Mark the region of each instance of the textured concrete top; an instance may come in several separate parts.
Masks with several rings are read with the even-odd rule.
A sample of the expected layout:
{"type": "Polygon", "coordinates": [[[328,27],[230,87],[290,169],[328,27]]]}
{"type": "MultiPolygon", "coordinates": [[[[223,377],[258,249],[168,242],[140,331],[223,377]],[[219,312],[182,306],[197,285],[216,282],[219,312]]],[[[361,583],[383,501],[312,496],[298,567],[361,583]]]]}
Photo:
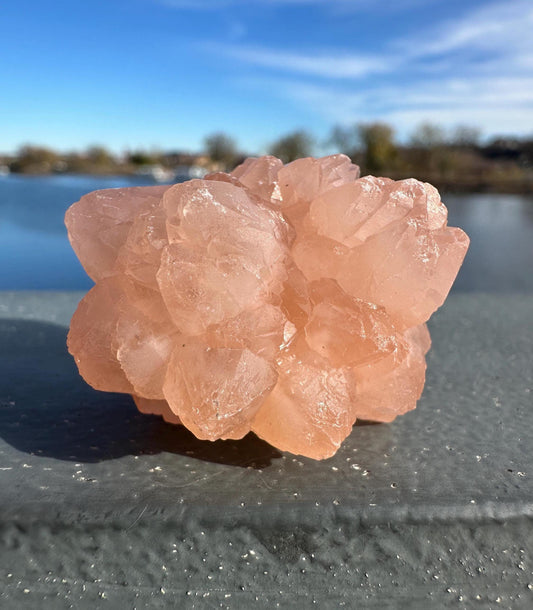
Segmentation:
{"type": "MultiPolygon", "coordinates": [[[[352,547],[348,558],[336,536],[360,540],[362,530],[416,528],[426,536],[428,527],[490,526],[496,522],[513,523],[533,517],[533,295],[452,295],[429,323],[434,345],[428,356],[427,386],[416,410],[387,425],[357,425],[335,457],[321,462],[283,454],[251,435],[241,441],[201,442],[181,428],[138,413],[129,397],[92,391],[79,376],[65,346],[66,328],[80,293],[0,293],[0,530],[24,532],[45,527],[50,531],[86,528],[108,528],[116,532],[143,532],[139,547],[173,540],[174,551],[187,543],[200,556],[204,536],[207,549],[240,540],[247,550],[232,559],[230,548],[216,555],[221,566],[231,563],[244,580],[241,588],[233,577],[233,594],[217,566],[189,568],[196,577],[185,576],[185,566],[165,586],[164,570],[151,580],[149,587],[168,588],[201,604],[199,581],[213,598],[230,607],[237,595],[242,604],[259,575],[237,567],[237,560],[250,565],[254,553],[268,555],[288,582],[264,585],[270,592],[287,587],[301,602],[308,595],[320,600],[318,571],[313,585],[298,591],[280,566],[297,566],[300,580],[321,542],[327,541],[326,564],[351,567],[352,577],[339,580],[338,602],[347,600],[349,579],[372,569],[356,562],[365,549],[352,547]],[[205,577],[215,573],[216,587],[205,577]]],[[[516,577],[503,593],[518,603],[531,581],[517,565],[518,555],[513,559],[516,577]]],[[[444,583],[432,581],[429,566],[417,596],[422,599],[444,583]]],[[[78,571],[69,582],[70,603],[79,584],[98,581],[78,571]]],[[[23,594],[24,579],[12,585],[10,601],[23,594]]],[[[497,595],[487,580],[480,595],[497,595]]],[[[103,599],[100,585],[93,585],[94,600],[103,599]]],[[[130,592],[147,586],[140,575],[130,592]]],[[[402,551],[391,547],[384,555],[403,557],[402,551]]],[[[361,586],[368,596],[373,586],[361,577],[361,586]]],[[[423,568],[424,553],[411,561],[423,568]]],[[[27,552],[46,553],[46,544],[27,552]]],[[[463,596],[475,594],[463,582],[463,596]]],[[[13,571],[18,559],[4,569],[13,571]]],[[[108,567],[108,579],[117,572],[108,567]]],[[[35,573],[34,583],[45,577],[35,573]]],[[[89,600],[87,592],[78,599],[89,600]]]]}

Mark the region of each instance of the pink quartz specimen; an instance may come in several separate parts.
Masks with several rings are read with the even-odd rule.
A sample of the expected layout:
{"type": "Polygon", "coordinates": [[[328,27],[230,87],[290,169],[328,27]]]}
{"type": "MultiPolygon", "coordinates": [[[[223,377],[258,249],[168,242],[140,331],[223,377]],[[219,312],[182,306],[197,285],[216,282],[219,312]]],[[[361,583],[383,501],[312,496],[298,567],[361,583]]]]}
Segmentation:
{"type": "Polygon", "coordinates": [[[273,156],[247,160],[230,174],[218,173],[177,185],[103,190],[85,195],[66,212],[66,224],[72,245],[95,285],[81,302],[71,322],[67,345],[87,383],[100,390],[131,393],[140,412],[158,414],[171,423],[184,425],[200,439],[240,438],[251,431],[280,449],[318,459],[333,456],[358,419],[386,422],[414,408],[423,388],[430,339],[425,322],[444,301],[465,256],[469,241],[462,229],[447,227],[447,211],[434,187],[413,179],[397,181],[369,176],[360,179],[358,169],[344,154],[326,157],[300,159],[285,166],[273,156]]]}

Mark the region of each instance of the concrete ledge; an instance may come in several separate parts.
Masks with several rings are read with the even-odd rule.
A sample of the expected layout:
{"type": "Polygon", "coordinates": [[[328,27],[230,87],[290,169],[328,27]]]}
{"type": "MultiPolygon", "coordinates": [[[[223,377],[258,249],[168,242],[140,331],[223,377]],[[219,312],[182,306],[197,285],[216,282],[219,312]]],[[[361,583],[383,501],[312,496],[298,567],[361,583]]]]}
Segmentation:
{"type": "Polygon", "coordinates": [[[461,606],[530,607],[533,601],[533,295],[453,295],[430,322],[434,346],[429,354],[427,385],[417,410],[388,425],[357,426],[336,456],[321,463],[280,453],[252,435],[239,442],[203,443],[184,430],[138,413],[127,396],[96,393],[81,380],[65,347],[66,326],[80,293],[0,293],[0,570],[2,607],[232,607],[314,607],[388,607],[397,608],[461,606]]]}

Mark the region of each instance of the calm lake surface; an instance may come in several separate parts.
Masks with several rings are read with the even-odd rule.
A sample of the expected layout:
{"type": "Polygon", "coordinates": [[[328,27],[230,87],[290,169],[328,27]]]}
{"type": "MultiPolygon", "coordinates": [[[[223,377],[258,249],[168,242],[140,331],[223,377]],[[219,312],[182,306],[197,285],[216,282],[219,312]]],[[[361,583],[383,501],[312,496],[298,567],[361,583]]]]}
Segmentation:
{"type": "MultiPolygon", "coordinates": [[[[40,289],[61,290],[87,289],[93,284],[79,264],[69,244],[63,222],[64,214],[69,205],[86,193],[95,189],[154,184],[146,178],[76,176],[68,175],[37,177],[11,175],[0,178],[0,290],[40,289]]],[[[442,195],[449,210],[449,224],[462,227],[471,237],[471,246],[453,289],[455,291],[512,292],[533,292],[533,195],[500,195],[488,194],[442,195]]]]}

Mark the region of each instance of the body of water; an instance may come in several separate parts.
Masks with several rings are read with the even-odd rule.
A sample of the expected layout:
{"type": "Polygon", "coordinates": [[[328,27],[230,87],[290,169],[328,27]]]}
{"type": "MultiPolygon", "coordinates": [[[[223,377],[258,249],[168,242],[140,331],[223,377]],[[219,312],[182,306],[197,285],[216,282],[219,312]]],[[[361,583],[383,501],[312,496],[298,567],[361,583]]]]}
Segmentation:
{"type": "Polygon", "coordinates": [[[153,181],[145,177],[60,175],[40,176],[9,175],[0,178],[0,290],[23,289],[74,290],[90,288],[93,284],[84,271],[71,248],[64,223],[64,214],[68,207],[83,195],[93,190],[120,187],[154,185],[153,181]]]}
{"type": "MultiPolygon", "coordinates": [[[[65,210],[84,194],[96,189],[153,184],[149,179],[142,178],[59,175],[34,177],[11,175],[0,178],[0,290],[40,289],[57,290],[87,289],[92,285],[71,249],[63,222],[65,210]]],[[[488,194],[448,195],[442,196],[449,210],[449,224],[463,228],[471,237],[471,247],[453,289],[458,291],[507,292],[533,292],[533,196],[488,194]]]]}

